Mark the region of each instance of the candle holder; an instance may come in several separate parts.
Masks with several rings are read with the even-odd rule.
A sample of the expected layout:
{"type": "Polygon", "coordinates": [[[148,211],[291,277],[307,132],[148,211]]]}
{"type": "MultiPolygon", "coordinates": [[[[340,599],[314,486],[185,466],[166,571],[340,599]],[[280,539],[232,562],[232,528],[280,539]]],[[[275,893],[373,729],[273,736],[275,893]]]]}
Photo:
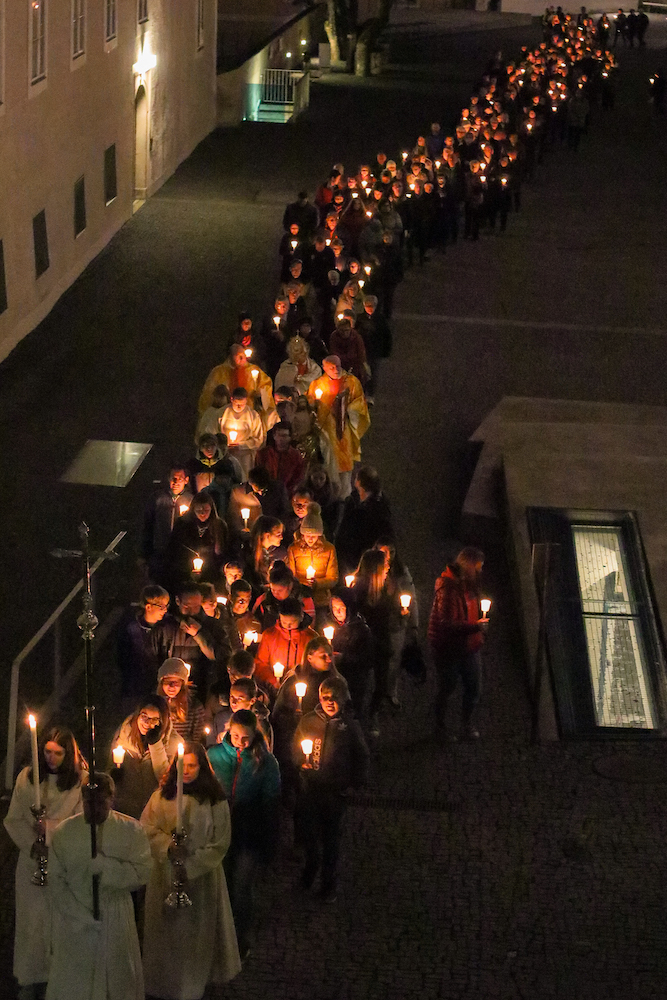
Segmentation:
{"type": "MultiPolygon", "coordinates": [[[[172,889],[165,900],[165,906],[174,909],[186,908],[192,905],[192,901],[187,893],[188,879],[183,859],[178,855],[169,857],[172,868],[172,889]]],[[[178,849],[183,847],[187,838],[186,832],[177,832],[175,829],[172,833],[173,846],[178,849]]]]}
{"type": "Polygon", "coordinates": [[[37,834],[31,850],[31,857],[38,863],[31,878],[31,883],[36,886],[43,887],[48,886],[48,848],[46,844],[46,829],[45,825],[46,807],[42,804],[39,808],[35,805],[30,807],[32,814],[39,825],[39,831],[37,834]]]}

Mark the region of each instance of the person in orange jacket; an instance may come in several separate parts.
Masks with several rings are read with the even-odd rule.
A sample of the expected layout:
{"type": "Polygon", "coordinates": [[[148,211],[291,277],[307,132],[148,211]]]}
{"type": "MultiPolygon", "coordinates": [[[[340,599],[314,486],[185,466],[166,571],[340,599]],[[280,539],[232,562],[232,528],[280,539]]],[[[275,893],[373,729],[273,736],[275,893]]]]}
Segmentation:
{"type": "Polygon", "coordinates": [[[284,666],[284,677],[300,663],[309,640],[318,637],[316,631],[303,623],[304,615],[300,600],[288,597],[280,606],[278,622],[272,627],[263,632],[260,644],[255,659],[255,677],[260,684],[278,689],[280,682],[274,672],[274,664],[279,663],[284,666]]]}

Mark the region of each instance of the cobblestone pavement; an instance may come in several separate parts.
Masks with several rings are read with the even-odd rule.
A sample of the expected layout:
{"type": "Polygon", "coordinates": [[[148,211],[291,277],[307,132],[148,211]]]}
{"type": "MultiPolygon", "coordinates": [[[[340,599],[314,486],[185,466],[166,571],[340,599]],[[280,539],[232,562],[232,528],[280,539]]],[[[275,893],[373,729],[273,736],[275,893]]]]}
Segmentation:
{"type": "MultiPolygon", "coordinates": [[[[528,746],[529,713],[500,539],[489,544],[487,585],[495,606],[486,649],[480,742],[439,746],[433,741],[432,688],[404,683],[402,714],[384,719],[368,792],[349,803],[340,901],[327,909],[295,888],[298,872],[285,826],[285,862],[264,888],[262,931],[244,970],[219,996],[300,1000],[467,998],[482,1000],[646,1000],[666,995],[664,749],[659,741],[528,746]]],[[[531,28],[441,36],[405,51],[410,72],[399,71],[400,45],[391,50],[394,69],[384,80],[360,83],[344,77],[314,85],[310,114],[294,127],[245,127],[214,134],[117,237],[43,323],[0,368],[0,434],[17,489],[5,506],[2,607],[10,629],[5,653],[13,656],[71,585],[76,570],[48,559],[50,546],[73,543],[76,520],[85,513],[103,544],[126,522],[133,538],[142,497],[173,450],[190,447],[193,400],[240,308],[263,311],[269,302],[282,206],[305,181],[311,187],[340,156],[351,165],[386,143],[394,149],[436,116],[451,124],[488,52],[536,40],[531,28]],[[56,480],[86,438],[96,436],[156,442],[154,451],[125,491],[68,488],[56,480]]],[[[502,395],[510,393],[664,404],[665,229],[665,130],[646,106],[645,79],[656,64],[655,52],[623,53],[623,78],[616,109],[606,124],[598,112],[578,155],[553,150],[505,235],[462,246],[409,273],[398,294],[394,354],[384,368],[365,454],[381,471],[400,526],[403,546],[426,612],[435,575],[461,541],[457,515],[471,466],[467,437],[502,395]]],[[[10,974],[13,858],[4,838],[0,843],[0,997],[14,997],[10,974]]],[[[129,556],[98,585],[104,609],[129,599],[132,563],[129,556]]],[[[106,731],[117,689],[105,654],[96,669],[106,731]]],[[[32,669],[27,691],[39,692],[42,664],[32,669]]],[[[81,702],[76,688],[69,711],[81,702]]]]}

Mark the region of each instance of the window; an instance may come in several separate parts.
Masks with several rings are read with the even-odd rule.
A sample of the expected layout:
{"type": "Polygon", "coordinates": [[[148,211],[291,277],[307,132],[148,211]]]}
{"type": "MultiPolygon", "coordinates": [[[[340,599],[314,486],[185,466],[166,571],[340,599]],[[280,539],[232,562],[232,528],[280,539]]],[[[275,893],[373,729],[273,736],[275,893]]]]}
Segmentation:
{"type": "Polygon", "coordinates": [[[148,0],[138,0],[138,22],[141,23],[148,21],[148,0]]]}
{"type": "Polygon", "coordinates": [[[116,0],[105,0],[105,40],[109,42],[116,38],[117,32],[117,17],[116,0]]]}
{"type": "Polygon", "coordinates": [[[636,517],[628,512],[533,510],[528,513],[533,542],[553,542],[558,550],[557,571],[550,577],[544,609],[548,652],[561,727],[564,735],[653,731],[661,726],[660,710],[666,678],[664,661],[636,517]]]}
{"type": "Polygon", "coordinates": [[[75,238],[86,229],[85,177],[81,176],[76,182],[74,186],[74,232],[75,238]]]}
{"type": "Polygon", "coordinates": [[[46,78],[46,0],[30,0],[30,36],[29,40],[30,62],[30,81],[33,86],[46,78]]]}
{"type": "Polygon", "coordinates": [[[47,230],[45,210],[41,210],[33,219],[33,234],[36,277],[40,277],[50,266],[49,256],[47,230]]]}
{"type": "Polygon", "coordinates": [[[108,206],[117,196],[116,152],[115,144],[106,149],[104,155],[104,181],[105,203],[108,206]]]}
{"type": "Polygon", "coordinates": [[[85,27],[86,11],[85,6],[86,0],[72,0],[72,58],[76,59],[85,54],[85,27]]]}
{"type": "Polygon", "coordinates": [[[205,26],[204,11],[204,6],[205,0],[197,0],[197,49],[200,50],[204,47],[205,41],[205,35],[204,30],[205,26]]]}
{"type": "Polygon", "coordinates": [[[3,241],[0,239],[0,314],[4,312],[8,307],[5,272],[4,261],[4,256],[3,241]]]}

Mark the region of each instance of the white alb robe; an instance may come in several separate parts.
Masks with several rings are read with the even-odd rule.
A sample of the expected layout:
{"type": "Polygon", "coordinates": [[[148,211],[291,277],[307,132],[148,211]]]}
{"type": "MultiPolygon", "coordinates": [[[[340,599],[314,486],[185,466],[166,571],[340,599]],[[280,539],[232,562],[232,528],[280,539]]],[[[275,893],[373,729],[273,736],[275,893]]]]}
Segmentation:
{"type": "Polygon", "coordinates": [[[138,821],[112,810],[108,818],[97,830],[98,858],[91,860],[90,829],[81,813],[63,822],[54,833],[49,860],[49,876],[52,888],[54,911],[53,958],[46,996],[48,1000],[144,1000],[143,972],[131,892],[147,882],[151,868],[150,849],[146,835],[138,821]],[[92,871],[100,874],[100,921],[93,920],[92,871]]]}
{"type": "MultiPolygon", "coordinates": [[[[21,986],[46,982],[48,978],[51,950],[51,933],[52,913],[50,881],[45,887],[34,886],[31,880],[38,864],[29,855],[35,839],[34,820],[31,810],[34,800],[34,787],[28,776],[30,768],[26,767],[18,775],[8,812],[3,824],[20,852],[15,875],[15,899],[16,911],[13,973],[21,986]]],[[[82,809],[80,783],[65,792],[57,789],[57,774],[50,774],[40,785],[41,800],[46,809],[46,842],[49,847],[53,833],[60,822],[82,809]]]]}
{"type": "Polygon", "coordinates": [[[151,797],[143,812],[141,821],[148,835],[154,860],[146,897],[143,955],[146,993],[168,1000],[200,1000],[208,983],[224,983],[237,975],[241,968],[235,929],[222,863],[229,846],[231,835],[231,820],[227,802],[199,803],[191,794],[184,797],[184,824],[189,855],[185,863],[188,880],[187,892],[192,902],[192,907],[173,909],[165,907],[165,899],[171,890],[172,868],[166,853],[172,841],[171,832],[176,826],[176,801],[164,799],[159,789],[151,797]]]}

